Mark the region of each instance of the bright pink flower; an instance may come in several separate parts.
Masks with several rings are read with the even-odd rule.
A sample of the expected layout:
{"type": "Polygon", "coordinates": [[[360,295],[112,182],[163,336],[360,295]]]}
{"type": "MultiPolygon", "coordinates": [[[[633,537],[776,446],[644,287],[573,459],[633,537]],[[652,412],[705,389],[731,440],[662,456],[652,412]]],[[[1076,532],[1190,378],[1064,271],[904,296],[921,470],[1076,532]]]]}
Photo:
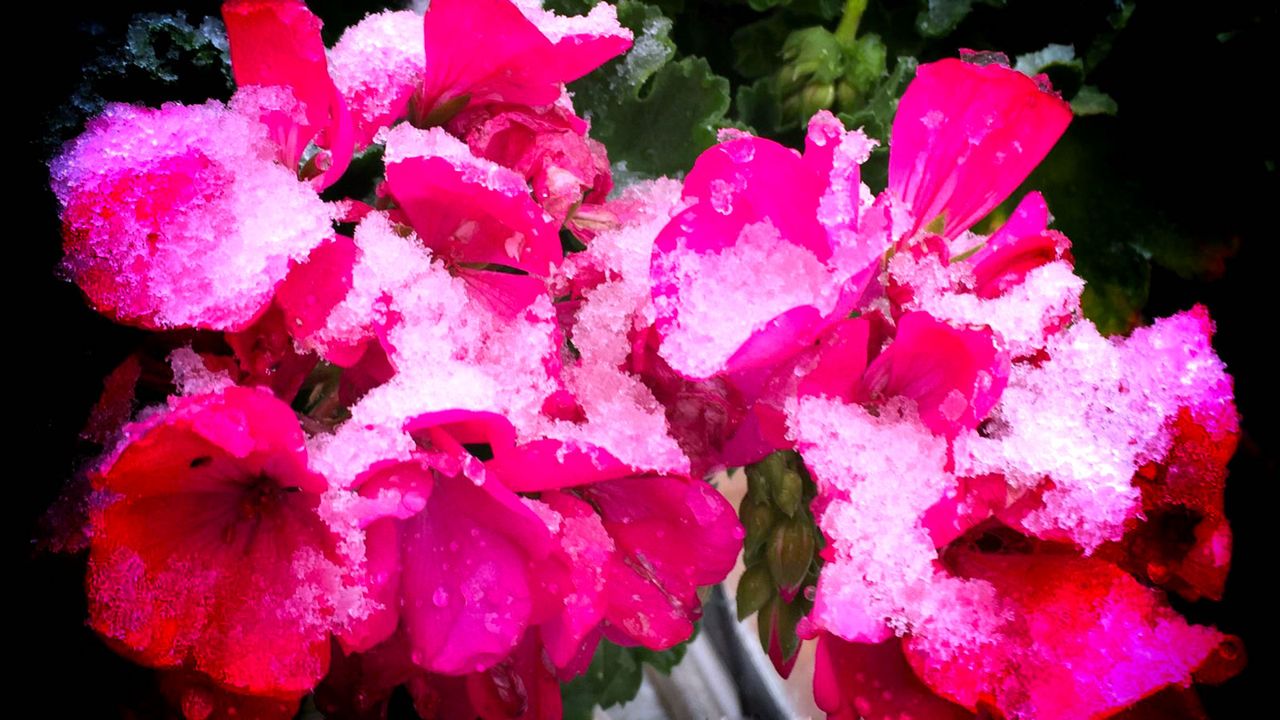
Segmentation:
{"type": "Polygon", "coordinates": [[[561,225],[580,202],[602,203],[612,187],[609,162],[604,146],[586,136],[587,124],[575,116],[566,99],[553,105],[537,108],[506,104],[482,105],[465,110],[448,123],[449,131],[464,139],[474,154],[516,171],[529,182],[536,201],[561,225]]]}
{"type": "Polygon", "coordinates": [[[484,670],[505,659],[528,628],[550,618],[560,609],[569,587],[568,562],[542,514],[533,501],[525,502],[482,469],[472,457],[452,455],[423,454],[413,460],[374,468],[357,482],[360,494],[380,504],[391,502],[391,516],[371,523],[367,535],[370,578],[380,579],[372,594],[383,601],[383,608],[343,641],[350,649],[366,650],[400,628],[407,639],[412,663],[425,671],[455,675],[484,670]]]}
{"type": "Polygon", "coordinates": [[[606,3],[598,4],[587,16],[561,17],[542,9],[539,2],[499,0],[435,0],[428,10],[424,21],[426,58],[419,113],[425,119],[444,104],[452,107],[455,113],[470,102],[506,102],[533,106],[548,105],[560,97],[562,84],[578,78],[631,47],[631,32],[618,24],[614,8],[606,3]]]}
{"type": "Polygon", "coordinates": [[[1047,89],[1044,78],[1033,79],[1003,64],[979,64],[958,58],[922,65],[900,101],[894,120],[889,165],[889,190],[909,208],[912,220],[907,238],[941,220],[936,233],[949,240],[964,232],[1005,199],[1044,157],[1069,124],[1072,114],[1067,103],[1047,89]]]}
{"type": "Polygon", "coordinates": [[[950,557],[958,573],[993,583],[1009,619],[993,643],[962,642],[950,658],[923,648],[910,638],[904,642],[907,657],[916,673],[938,693],[972,709],[985,702],[1007,717],[1067,718],[1108,716],[1171,684],[1186,685],[1201,665],[1229,662],[1239,653],[1237,641],[1211,628],[1189,625],[1166,605],[1160,593],[1144,586],[1116,567],[1100,560],[1052,554],[989,554],[956,551],[950,557]]]}
{"type": "Polygon", "coordinates": [[[607,566],[607,602],[605,635],[623,644],[638,644],[654,649],[664,649],[688,639],[701,612],[696,589],[722,581],[732,567],[741,548],[744,533],[730,504],[715,490],[702,481],[675,477],[634,477],[600,482],[579,488],[580,495],[598,510],[604,527],[613,540],[615,551],[607,566]]]}
{"type": "Polygon", "coordinates": [[[1008,379],[1009,359],[999,350],[991,330],[956,328],[936,320],[926,313],[909,313],[899,318],[895,340],[866,369],[857,399],[864,403],[879,401],[893,397],[907,397],[915,401],[922,422],[933,432],[953,437],[962,430],[974,428],[994,407],[1008,379]]]}
{"type": "Polygon", "coordinates": [[[217,685],[247,694],[295,699],[308,691],[325,675],[329,658],[329,629],[339,611],[333,594],[343,586],[343,567],[336,549],[338,539],[317,513],[326,480],[308,469],[302,432],[291,409],[268,393],[256,389],[230,388],[223,393],[183,398],[144,421],[125,427],[123,443],[92,476],[94,486],[110,503],[92,517],[88,587],[90,624],[115,646],[146,666],[191,668],[211,677],[217,685]]]}
{"type": "Polygon", "coordinates": [[[282,88],[291,96],[292,103],[267,102],[260,109],[260,116],[280,150],[280,159],[290,170],[298,171],[300,161],[310,141],[328,149],[314,162],[318,188],[330,186],[343,174],[351,159],[353,148],[353,135],[350,116],[342,96],[329,75],[325,48],[320,34],[321,22],[301,0],[225,0],[221,12],[226,23],[233,73],[238,87],[282,88]]]}
{"type": "Polygon", "coordinates": [[[469,265],[495,264],[523,270],[544,277],[562,255],[555,222],[535,203],[523,178],[513,171],[473,155],[465,144],[436,127],[425,132],[404,124],[392,130],[386,137],[387,188],[424,244],[449,263],[469,265]]]}
{"type": "Polygon", "coordinates": [[[292,265],[331,235],[329,208],[291,171],[273,162],[274,148],[258,121],[213,102],[198,106],[167,105],[158,110],[121,105],[110,105],[52,164],[52,186],[62,206],[65,268],[97,310],[119,321],[148,328],[192,327],[232,331],[246,327],[269,305],[276,286],[292,265]]]}

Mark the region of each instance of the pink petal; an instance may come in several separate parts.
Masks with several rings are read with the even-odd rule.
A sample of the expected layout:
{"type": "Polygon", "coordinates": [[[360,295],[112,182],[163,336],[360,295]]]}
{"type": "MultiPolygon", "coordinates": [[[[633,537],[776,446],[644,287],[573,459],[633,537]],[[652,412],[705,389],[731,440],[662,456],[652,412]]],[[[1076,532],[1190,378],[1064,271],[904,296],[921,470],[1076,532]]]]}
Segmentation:
{"type": "Polygon", "coordinates": [[[524,9],[504,0],[440,0],[432,4],[425,16],[426,73],[422,93],[425,115],[431,109],[466,95],[472,101],[501,101],[529,105],[549,105],[560,96],[560,85],[580,77],[630,46],[630,32],[618,27],[611,6],[580,19],[558,18],[539,9],[526,11],[538,18],[537,25],[526,17],[524,9]]]}
{"type": "Polygon", "coordinates": [[[700,481],[674,477],[640,477],[606,481],[583,487],[580,493],[598,509],[605,528],[613,539],[617,551],[609,565],[607,584],[609,633],[616,632],[622,639],[654,649],[664,649],[688,638],[700,611],[696,588],[721,581],[735,562],[744,534],[731,505],[711,487],[700,481]]]}
{"type": "Polygon", "coordinates": [[[403,554],[416,560],[403,568],[403,626],[411,641],[413,663],[427,670],[449,674],[460,674],[487,669],[508,655],[531,622],[537,621],[545,585],[565,581],[542,574],[553,566],[548,559],[557,546],[544,523],[510,491],[493,481],[477,487],[469,478],[439,478],[425,511],[402,524],[403,554]]]}
{"type": "Polygon", "coordinates": [[[1008,380],[1009,361],[996,347],[991,331],[954,328],[922,312],[905,313],[899,320],[897,336],[892,344],[867,369],[858,395],[861,401],[902,396],[915,400],[923,423],[936,434],[955,436],[963,429],[976,427],[996,404],[1008,380]]]}
{"type": "Polygon", "coordinates": [[[336,552],[337,540],[317,513],[319,494],[328,484],[307,469],[302,433],[289,407],[265,392],[234,387],[221,394],[183,398],[170,409],[125,429],[126,442],[93,476],[94,485],[114,499],[93,521],[88,586],[91,625],[120,649],[144,664],[160,667],[186,666],[208,675],[219,685],[243,693],[293,699],[310,690],[326,672],[329,654],[328,619],[334,611],[325,591],[344,574],[336,552]]]}
{"type": "Polygon", "coordinates": [[[922,65],[900,102],[893,126],[889,173],[891,190],[910,207],[914,219],[909,236],[943,216],[941,235],[949,240],[964,232],[1004,200],[1044,157],[1069,124],[1072,114],[1067,103],[1028,76],[999,64],[979,65],[954,58],[922,65]]]}
{"type": "Polygon", "coordinates": [[[818,639],[815,660],[814,683],[814,702],[832,718],[876,720],[895,720],[903,716],[921,720],[965,720],[973,716],[965,709],[938,696],[918,678],[904,656],[900,639],[892,638],[878,644],[849,642],[829,633],[822,633],[818,639]]]}
{"type": "Polygon", "coordinates": [[[1188,683],[1194,670],[1222,650],[1230,653],[1233,641],[1215,629],[1189,625],[1166,605],[1159,593],[1143,586],[1114,566],[1101,560],[1058,555],[1008,555],[965,552],[953,557],[960,573],[993,583],[1006,601],[1011,621],[995,644],[968,648],[949,659],[930,654],[910,639],[906,642],[908,660],[932,688],[970,708],[987,701],[1005,715],[1050,718],[1100,717],[1116,712],[1169,685],[1188,683]]]}
{"type": "Polygon", "coordinates": [[[560,541],[572,564],[571,574],[573,591],[566,599],[563,611],[542,625],[541,638],[552,664],[560,668],[571,666],[580,653],[585,641],[604,616],[606,601],[606,570],[614,549],[613,542],[595,511],[589,504],[571,495],[557,492],[541,494],[541,500],[561,515],[560,541]]]}
{"type": "Polygon", "coordinates": [[[424,131],[402,124],[387,134],[387,186],[423,242],[436,253],[454,263],[495,264],[525,270],[534,275],[544,276],[562,256],[557,230],[550,218],[535,204],[523,179],[512,171],[472,155],[468,147],[439,128],[424,131]]]}
{"type": "Polygon", "coordinates": [[[353,269],[357,258],[357,249],[353,239],[336,234],[327,242],[314,248],[304,262],[296,264],[277,288],[276,302],[283,311],[290,331],[295,337],[306,338],[322,329],[330,313],[351,289],[353,269]]]}
{"type": "Polygon", "coordinates": [[[321,22],[300,0],[226,0],[221,11],[227,28],[233,72],[238,86],[279,86],[288,89],[303,106],[306,120],[291,127],[279,128],[280,135],[276,137],[281,147],[285,164],[295,170],[308,142],[323,132],[329,133],[317,142],[332,150],[329,166],[319,187],[327,187],[343,173],[353,153],[350,121],[345,104],[329,76],[325,48],[320,34],[321,22]]]}

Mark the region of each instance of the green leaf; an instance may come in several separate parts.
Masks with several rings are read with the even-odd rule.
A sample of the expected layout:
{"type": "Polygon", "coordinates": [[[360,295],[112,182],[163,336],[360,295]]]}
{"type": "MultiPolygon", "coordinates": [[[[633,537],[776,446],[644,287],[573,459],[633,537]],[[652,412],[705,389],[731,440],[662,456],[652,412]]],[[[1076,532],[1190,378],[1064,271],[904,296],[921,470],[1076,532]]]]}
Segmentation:
{"type": "Polygon", "coordinates": [[[863,179],[874,190],[882,189],[887,183],[887,158],[890,135],[899,100],[907,85],[914,78],[917,65],[916,59],[908,56],[899,56],[893,71],[886,77],[867,95],[861,108],[851,112],[841,112],[839,117],[849,129],[862,128],[869,137],[877,139],[880,143],[862,170],[863,179]]]}
{"type": "Polygon", "coordinates": [[[1117,102],[1109,95],[1101,91],[1097,87],[1090,85],[1083,85],[1070,102],[1071,109],[1076,116],[1101,115],[1115,115],[1118,110],[1117,102]]]}
{"type": "MultiPolygon", "coordinates": [[[[920,35],[930,38],[938,38],[950,34],[971,11],[974,0],[923,0],[923,6],[916,20],[916,28],[920,35]]],[[[989,5],[1000,7],[1005,4],[1005,0],[980,0],[989,5]]]]}
{"type": "Polygon", "coordinates": [[[618,2],[619,20],[637,35],[632,50],[571,85],[576,109],[592,122],[592,136],[605,143],[620,174],[651,176],[686,172],[697,156],[715,142],[717,130],[726,124],[724,116],[729,106],[729,82],[714,73],[704,59],[690,57],[673,62],[674,45],[670,38],[671,22],[653,6],[633,0],[618,2]]]}
{"type": "Polygon", "coordinates": [[[606,640],[601,641],[586,672],[561,686],[564,717],[579,720],[591,717],[593,707],[598,705],[603,708],[627,702],[635,698],[643,681],[643,665],[647,664],[667,675],[683,657],[689,640],[664,651],[655,651],[640,647],[622,647],[606,640]]]}
{"type": "Polygon", "coordinates": [[[745,25],[737,30],[732,37],[735,56],[733,69],[747,78],[757,78],[765,76],[777,69],[780,60],[779,56],[785,41],[791,30],[783,14],[779,13],[762,20],[745,25]]]}

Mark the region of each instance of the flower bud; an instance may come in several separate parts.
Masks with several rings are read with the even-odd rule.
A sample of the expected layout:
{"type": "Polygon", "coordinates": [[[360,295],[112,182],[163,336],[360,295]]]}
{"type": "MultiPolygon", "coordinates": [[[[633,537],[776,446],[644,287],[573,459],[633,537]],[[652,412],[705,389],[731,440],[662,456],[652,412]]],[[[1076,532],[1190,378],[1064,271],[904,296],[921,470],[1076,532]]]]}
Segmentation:
{"type": "Polygon", "coordinates": [[[789,519],[779,524],[772,533],[766,554],[769,570],[777,586],[785,597],[792,598],[799,590],[809,569],[815,549],[815,541],[813,524],[805,513],[800,517],[789,519]]]}
{"type": "Polygon", "coordinates": [[[776,596],[776,590],[768,568],[764,563],[758,563],[747,568],[739,581],[736,594],[737,613],[739,622],[767,605],[770,600],[776,596]]]}
{"type": "Polygon", "coordinates": [[[836,98],[835,82],[840,78],[844,70],[844,53],[836,37],[822,27],[811,27],[792,32],[785,42],[781,53],[784,64],[778,75],[778,88],[784,116],[789,122],[802,123],[819,110],[831,108],[836,98]]]}

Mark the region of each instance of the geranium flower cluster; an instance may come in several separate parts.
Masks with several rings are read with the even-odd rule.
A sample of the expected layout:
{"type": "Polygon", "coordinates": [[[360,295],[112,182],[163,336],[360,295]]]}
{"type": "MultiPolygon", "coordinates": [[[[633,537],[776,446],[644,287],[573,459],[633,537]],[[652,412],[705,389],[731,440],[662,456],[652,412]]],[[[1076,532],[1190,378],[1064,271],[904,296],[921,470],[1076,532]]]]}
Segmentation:
{"type": "Polygon", "coordinates": [[[110,378],[92,429],[109,447],[89,475],[89,624],[120,653],[164,672],[164,685],[187,716],[291,717],[306,693],[334,716],[379,717],[402,685],[423,717],[557,717],[561,682],[583,671],[601,639],[662,650],[689,638],[699,614],[698,588],[720,582],[736,562],[745,535],[732,506],[703,477],[714,470],[756,462],[778,450],[798,450],[818,486],[812,508],[827,543],[805,635],[819,638],[816,697],[833,716],[951,716],[989,707],[1009,717],[1103,716],[1169,686],[1231,674],[1233,639],[1181,620],[1158,589],[1217,598],[1231,553],[1221,489],[1238,428],[1229,378],[1209,345],[1212,323],[1200,307],[1115,340],[1082,319],[1069,245],[1034,192],[990,237],[972,229],[1028,175],[1066,127],[1071,112],[1044,84],[1001,65],[949,59],[923,67],[900,104],[890,156],[890,188],[874,196],[859,174],[875,142],[823,112],[812,119],[803,153],[732,130],[681,181],[656,179],[614,193],[605,148],[590,138],[563,85],[627,50],[632,39],[607,3],[580,17],[560,17],[531,0],[433,0],[425,16],[406,11],[369,15],[326,49],[318,20],[300,0],[229,0],[223,6],[237,91],[228,104],[108,107],[53,163],[53,188],[62,206],[67,272],[95,309],[120,322],[182,340],[168,357],[165,401],[132,414],[140,361],[133,358],[110,378]],[[353,158],[379,167],[371,196],[343,195],[353,158]],[[562,233],[587,249],[566,254],[562,233]]]}

